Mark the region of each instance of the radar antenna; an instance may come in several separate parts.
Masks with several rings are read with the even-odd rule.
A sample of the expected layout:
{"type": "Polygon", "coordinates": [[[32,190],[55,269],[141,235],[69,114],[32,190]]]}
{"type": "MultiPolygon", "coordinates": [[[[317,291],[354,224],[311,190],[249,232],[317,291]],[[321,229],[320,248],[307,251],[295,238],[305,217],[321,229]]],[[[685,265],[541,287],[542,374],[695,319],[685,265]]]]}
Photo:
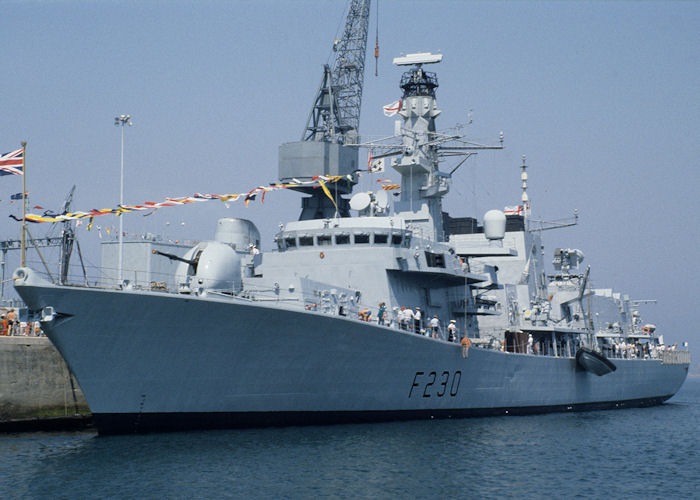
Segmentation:
{"type": "Polygon", "coordinates": [[[445,241],[447,237],[443,227],[442,198],[448,193],[450,181],[453,175],[469,156],[477,154],[477,150],[503,149],[502,134],[499,138],[500,144],[494,147],[466,140],[462,135],[437,132],[436,119],[441,112],[437,107],[436,90],[439,86],[436,73],[424,70],[424,66],[441,62],[444,55],[428,52],[406,54],[392,59],[395,65],[408,68],[402,75],[399,86],[403,91],[399,107],[396,113],[404,122],[395,129],[395,135],[359,145],[370,149],[373,160],[391,157],[389,165],[401,175],[401,191],[398,199],[394,204],[394,213],[403,218],[412,230],[420,232],[424,238],[445,241]],[[440,163],[460,157],[461,162],[449,171],[440,170],[440,163]],[[374,154],[379,149],[379,154],[374,154]]]}

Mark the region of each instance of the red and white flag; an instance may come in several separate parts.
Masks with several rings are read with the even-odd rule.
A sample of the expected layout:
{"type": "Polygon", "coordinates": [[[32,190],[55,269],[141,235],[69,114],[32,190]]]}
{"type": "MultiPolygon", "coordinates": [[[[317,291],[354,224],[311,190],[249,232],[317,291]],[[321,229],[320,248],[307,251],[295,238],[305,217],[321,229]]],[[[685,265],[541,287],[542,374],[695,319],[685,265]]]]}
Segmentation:
{"type": "Polygon", "coordinates": [[[519,205],[517,206],[508,206],[504,208],[504,214],[507,215],[522,215],[523,213],[523,206],[519,205]]]}
{"type": "Polygon", "coordinates": [[[401,109],[402,105],[402,101],[401,100],[397,100],[383,107],[383,111],[385,116],[393,116],[397,114],[401,109]]]}

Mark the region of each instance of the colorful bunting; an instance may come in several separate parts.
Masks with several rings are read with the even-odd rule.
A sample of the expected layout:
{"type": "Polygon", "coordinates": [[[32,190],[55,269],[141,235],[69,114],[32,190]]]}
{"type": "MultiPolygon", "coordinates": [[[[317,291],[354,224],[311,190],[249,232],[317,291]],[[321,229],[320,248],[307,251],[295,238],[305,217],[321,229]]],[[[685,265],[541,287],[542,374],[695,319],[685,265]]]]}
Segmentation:
{"type": "MultiPolygon", "coordinates": [[[[334,183],[346,178],[351,181],[353,176],[347,176],[314,176],[311,181],[300,181],[296,179],[290,183],[272,183],[268,186],[259,186],[246,193],[216,195],[218,194],[203,194],[197,193],[191,196],[166,198],[164,202],[146,202],[141,205],[120,205],[116,208],[110,209],[95,209],[88,211],[69,212],[60,214],[45,212],[44,215],[27,214],[25,220],[33,223],[56,222],[89,218],[88,230],[92,229],[92,221],[95,216],[110,214],[120,215],[124,213],[136,211],[152,211],[148,215],[152,214],[154,210],[164,207],[169,207],[214,200],[225,202],[234,201],[240,198],[244,199],[246,208],[249,202],[256,199],[257,194],[261,194],[262,201],[266,192],[302,186],[321,187],[326,195],[330,197],[335,203],[325,183],[334,183]]],[[[21,222],[22,218],[12,217],[21,222]]],[[[387,189],[384,185],[382,189],[387,189]]]]}
{"type": "Polygon", "coordinates": [[[327,187],[323,181],[319,179],[319,183],[322,189],[326,195],[332,202],[336,209],[338,211],[338,207],[335,200],[331,194],[327,187]]]}

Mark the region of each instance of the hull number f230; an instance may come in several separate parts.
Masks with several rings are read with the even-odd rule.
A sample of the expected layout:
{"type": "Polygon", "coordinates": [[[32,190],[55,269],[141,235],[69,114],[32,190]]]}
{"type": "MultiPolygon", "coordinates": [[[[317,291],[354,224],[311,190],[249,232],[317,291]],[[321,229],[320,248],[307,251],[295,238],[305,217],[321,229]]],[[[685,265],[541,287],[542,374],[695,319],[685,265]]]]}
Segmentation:
{"type": "Polygon", "coordinates": [[[461,371],[458,370],[453,373],[446,370],[441,372],[432,371],[428,373],[420,371],[416,372],[410,389],[408,397],[421,397],[425,398],[436,397],[440,398],[444,396],[456,397],[461,380],[461,371]]]}

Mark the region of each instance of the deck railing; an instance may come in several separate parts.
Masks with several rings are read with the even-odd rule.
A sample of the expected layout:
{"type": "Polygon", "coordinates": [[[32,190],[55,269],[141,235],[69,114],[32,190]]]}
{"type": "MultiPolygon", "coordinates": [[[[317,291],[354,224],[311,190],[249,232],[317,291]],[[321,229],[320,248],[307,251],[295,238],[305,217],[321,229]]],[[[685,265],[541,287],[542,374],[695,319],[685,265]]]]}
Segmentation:
{"type": "Polygon", "coordinates": [[[662,364],[690,364],[690,351],[664,351],[662,354],[662,364]]]}

